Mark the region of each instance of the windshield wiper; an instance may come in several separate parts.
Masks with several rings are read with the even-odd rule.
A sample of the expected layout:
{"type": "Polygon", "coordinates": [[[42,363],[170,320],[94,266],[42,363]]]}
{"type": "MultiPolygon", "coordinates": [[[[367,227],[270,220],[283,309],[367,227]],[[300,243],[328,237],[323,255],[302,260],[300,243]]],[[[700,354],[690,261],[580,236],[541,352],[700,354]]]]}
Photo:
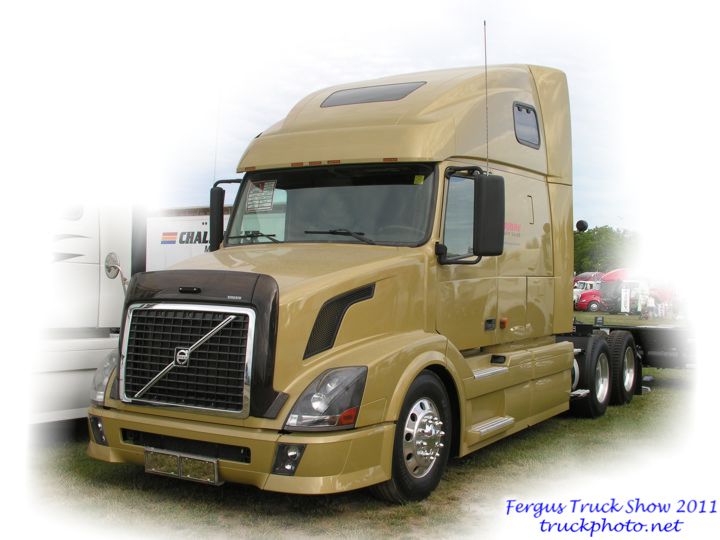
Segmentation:
{"type": "Polygon", "coordinates": [[[228,239],[247,238],[260,238],[258,237],[266,238],[276,243],[282,242],[273,237],[277,236],[274,234],[266,234],[256,230],[252,231],[246,231],[245,233],[238,235],[229,236],[228,239]]]}
{"type": "Polygon", "coordinates": [[[376,243],[369,238],[365,237],[365,232],[354,232],[344,228],[338,228],[340,229],[322,230],[305,230],[304,233],[307,234],[324,234],[335,235],[350,236],[360,241],[370,244],[374,245],[376,243]]]}

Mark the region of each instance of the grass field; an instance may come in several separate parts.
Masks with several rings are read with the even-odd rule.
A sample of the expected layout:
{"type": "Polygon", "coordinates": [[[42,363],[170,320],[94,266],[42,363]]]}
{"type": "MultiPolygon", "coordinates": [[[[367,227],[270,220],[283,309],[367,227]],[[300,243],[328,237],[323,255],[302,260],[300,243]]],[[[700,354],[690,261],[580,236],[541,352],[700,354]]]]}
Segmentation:
{"type": "Polygon", "coordinates": [[[687,410],[691,402],[694,371],[649,369],[644,373],[654,376],[651,393],[635,397],[630,406],[609,408],[605,416],[595,420],[576,419],[568,415],[556,417],[463,458],[452,460],[438,489],[427,500],[403,506],[388,505],[361,491],[329,496],[293,496],[264,492],[245,486],[226,484],[219,488],[148,475],[140,467],[108,464],[91,460],[85,454],[85,441],[50,444],[34,448],[30,460],[34,472],[30,488],[41,515],[51,515],[96,529],[106,527],[123,537],[270,537],[349,537],[442,538],[459,536],[482,529],[482,523],[496,519],[505,493],[519,491],[527,482],[559,478],[573,474],[572,464],[577,456],[602,454],[604,464],[624,460],[629,448],[661,446],[672,436],[665,427],[671,411],[687,410]]]}

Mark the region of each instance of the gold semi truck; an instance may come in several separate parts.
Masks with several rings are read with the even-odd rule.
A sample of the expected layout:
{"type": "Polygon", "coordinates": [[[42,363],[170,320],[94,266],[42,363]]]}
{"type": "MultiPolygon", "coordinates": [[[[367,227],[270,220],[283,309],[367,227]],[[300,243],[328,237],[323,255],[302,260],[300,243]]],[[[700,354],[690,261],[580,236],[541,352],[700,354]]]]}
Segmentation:
{"type": "Polygon", "coordinates": [[[610,338],[573,333],[573,249],[571,136],[567,82],[562,71],[538,66],[512,65],[417,73],[328,88],[305,97],[282,120],[254,138],[241,159],[237,171],[244,173],[228,226],[223,230],[224,189],[218,184],[211,191],[210,251],[168,270],[135,274],[127,291],[119,350],[96,374],[93,404],[89,410],[89,455],[102,461],[142,464],[148,472],[214,484],[238,482],[273,491],[302,494],[334,493],[371,486],[376,495],[399,502],[424,498],[437,486],[449,457],[462,456],[571,408],[586,416],[602,415],[609,402],[626,403],[639,388],[640,367],[630,333],[614,331],[610,338]]]}

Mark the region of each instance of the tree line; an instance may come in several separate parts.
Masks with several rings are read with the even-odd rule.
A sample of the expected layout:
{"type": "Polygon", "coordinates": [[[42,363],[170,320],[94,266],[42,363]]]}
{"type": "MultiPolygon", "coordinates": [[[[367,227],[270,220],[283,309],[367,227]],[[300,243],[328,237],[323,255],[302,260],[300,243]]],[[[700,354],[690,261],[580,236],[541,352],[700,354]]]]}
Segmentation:
{"type": "Polygon", "coordinates": [[[629,254],[636,250],[638,242],[638,238],[636,233],[622,229],[616,229],[609,226],[599,226],[583,232],[574,231],[574,269],[577,274],[584,272],[594,271],[607,272],[616,268],[627,266],[629,254]]]}

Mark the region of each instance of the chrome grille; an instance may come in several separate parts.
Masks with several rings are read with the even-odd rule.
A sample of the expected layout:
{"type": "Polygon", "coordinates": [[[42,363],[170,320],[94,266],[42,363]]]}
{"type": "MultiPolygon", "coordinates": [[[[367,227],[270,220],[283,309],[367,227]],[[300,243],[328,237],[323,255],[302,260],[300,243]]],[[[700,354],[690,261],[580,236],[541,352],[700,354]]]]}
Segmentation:
{"type": "Polygon", "coordinates": [[[121,364],[121,396],[124,401],[157,404],[236,413],[246,416],[249,411],[249,378],[252,356],[252,344],[254,325],[254,312],[246,308],[162,303],[164,304],[135,304],[128,309],[123,344],[123,356],[121,364]],[[178,351],[189,352],[189,359],[185,360],[178,351]]]}

